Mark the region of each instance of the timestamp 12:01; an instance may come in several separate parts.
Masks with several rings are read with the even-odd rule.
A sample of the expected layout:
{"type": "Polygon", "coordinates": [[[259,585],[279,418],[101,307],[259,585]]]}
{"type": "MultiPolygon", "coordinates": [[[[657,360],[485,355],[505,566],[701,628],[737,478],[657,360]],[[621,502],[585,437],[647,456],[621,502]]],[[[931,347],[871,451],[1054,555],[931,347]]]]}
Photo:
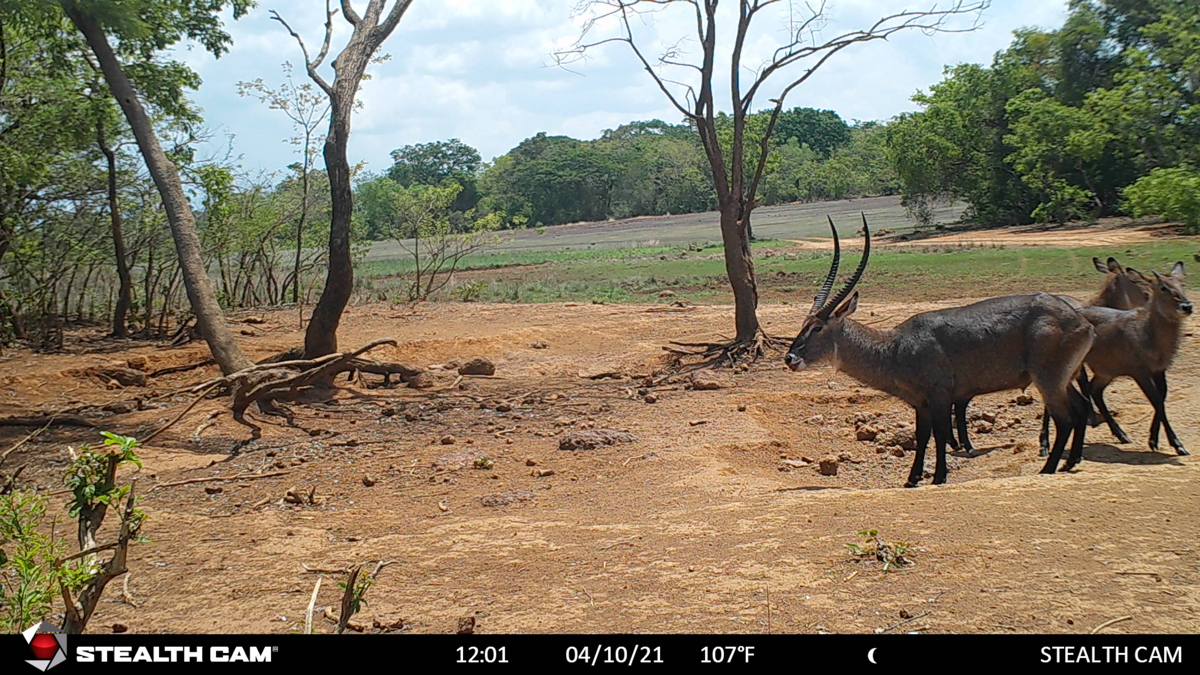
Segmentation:
{"type": "Polygon", "coordinates": [[[458,656],[457,664],[508,664],[506,647],[484,646],[486,647],[470,646],[460,646],[457,648],[458,656]]]}

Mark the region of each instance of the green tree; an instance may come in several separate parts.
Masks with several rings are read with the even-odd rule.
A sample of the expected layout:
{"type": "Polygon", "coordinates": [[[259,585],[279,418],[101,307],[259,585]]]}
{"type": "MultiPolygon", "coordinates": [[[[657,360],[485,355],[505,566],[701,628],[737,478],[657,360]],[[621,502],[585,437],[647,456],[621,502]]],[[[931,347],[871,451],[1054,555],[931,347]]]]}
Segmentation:
{"type": "Polygon", "coordinates": [[[850,142],[851,138],[850,128],[835,111],[797,107],[779,114],[773,138],[776,145],[784,145],[794,138],[801,145],[806,145],[826,157],[838,148],[850,142]]]}

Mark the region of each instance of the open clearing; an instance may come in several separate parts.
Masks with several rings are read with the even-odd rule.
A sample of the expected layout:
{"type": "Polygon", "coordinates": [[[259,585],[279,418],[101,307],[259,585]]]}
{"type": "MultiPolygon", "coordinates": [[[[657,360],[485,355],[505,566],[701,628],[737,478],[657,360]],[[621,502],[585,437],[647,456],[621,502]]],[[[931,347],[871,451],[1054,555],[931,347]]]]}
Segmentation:
{"type": "MultiPolygon", "coordinates": [[[[132,547],[130,591],[141,607],[122,604],[117,581],[90,623],[94,633],[120,622],[135,632],[290,632],[298,629],[317,575],[303,566],[334,571],[359,562],[389,560],[357,621],[404,619],[404,631],[449,633],[461,616],[475,615],[479,632],[870,632],[874,631],[1079,633],[1128,614],[1105,632],[1200,633],[1200,470],[1196,460],[1146,448],[1151,407],[1128,379],[1114,383],[1107,398],[1135,443],[1117,446],[1105,427],[1090,430],[1084,463],[1073,473],[1042,476],[1035,446],[1040,405],[1016,406],[1013,391],[975,399],[976,412],[997,415],[990,433],[975,434],[978,456],[952,455],[948,486],[900,489],[911,460],[854,438],[856,414],[894,431],[912,419],[908,408],[825,368],[790,374],[777,354],[743,373],[717,372],[725,387],[705,392],[664,384],[652,405],[637,397],[640,379],[661,367],[666,341],[710,338],[731,329],[732,309],[715,293],[705,305],[553,303],[549,304],[433,303],[410,308],[380,303],[352,307],[342,321],[341,344],[351,348],[382,337],[401,341],[376,356],[420,366],[487,356],[497,364],[496,378],[457,378],[453,370],[436,371],[433,389],[384,389],[344,383],[323,402],[296,407],[295,427],[262,415],[263,440],[237,448],[250,434],[230,419],[224,400],[206,401],[144,450],[138,488],[149,517],[144,533],[152,541],[132,547]],[[888,541],[912,541],[914,565],[886,573],[853,560],[845,549],[869,528],[888,541]],[[634,442],[574,451],[558,450],[563,434],[593,427],[631,432],[634,442]],[[280,476],[160,487],[167,482],[278,472],[280,476]],[[820,476],[816,460],[841,455],[837,476],[820,476]],[[282,502],[287,489],[316,494],[315,505],[282,502]],[[491,468],[472,468],[485,455],[491,468]]],[[[214,367],[155,379],[149,388],[112,389],[77,373],[89,365],[134,363],[152,369],[206,359],[202,343],[173,349],[107,340],[81,329],[63,354],[7,353],[0,362],[0,416],[91,404],[111,406],[99,428],[144,437],[180,411],[188,397],[151,399],[217,374],[214,367]],[[137,398],[143,411],[111,405],[137,398]]],[[[889,326],[916,312],[1035,287],[1087,297],[1101,279],[1090,267],[1091,250],[1057,250],[1056,257],[992,270],[986,256],[1012,253],[979,249],[946,255],[909,252],[867,271],[858,318],[889,326]],[[908,284],[900,273],[905,264],[943,272],[938,284],[908,284]]],[[[1189,328],[1170,378],[1170,416],[1185,445],[1200,451],[1200,343],[1189,328]]],[[[14,454],[4,468],[27,463],[24,484],[58,491],[69,445],[99,441],[98,430],[55,428],[14,454]]],[[[303,341],[293,309],[232,317],[251,358],[262,358],[303,341]]],[[[769,288],[768,298],[807,297],[822,260],[796,247],[798,270],[769,288]]],[[[1192,237],[1110,251],[1144,269],[1167,269],[1160,259],[1198,246],[1192,237]]],[[[759,310],[769,333],[789,336],[798,327],[799,308],[773,300],[759,310]]],[[[323,584],[318,605],[337,606],[336,573],[323,584]]],[[[0,447],[8,448],[30,430],[2,428],[0,447]]]]}

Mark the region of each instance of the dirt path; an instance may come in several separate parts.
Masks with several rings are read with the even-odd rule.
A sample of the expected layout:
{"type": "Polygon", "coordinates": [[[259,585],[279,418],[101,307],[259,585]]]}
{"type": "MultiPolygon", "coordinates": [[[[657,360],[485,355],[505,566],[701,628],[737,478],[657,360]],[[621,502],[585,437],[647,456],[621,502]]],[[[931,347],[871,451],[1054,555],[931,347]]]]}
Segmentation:
{"type": "MultiPolygon", "coordinates": [[[[1038,246],[1068,248],[1075,247],[1099,247],[1110,246],[1116,248],[1133,244],[1150,242],[1178,234],[1178,224],[1161,224],[1130,226],[1128,218],[1107,218],[1091,226],[1074,224],[1055,227],[1037,225],[948,233],[913,239],[911,235],[902,235],[873,239],[873,243],[881,246],[914,247],[946,246],[979,247],[1013,247],[1038,246]]],[[[832,239],[789,240],[800,248],[818,250],[832,250],[832,239]]]]}
{"type": "MultiPolygon", "coordinates": [[[[1041,476],[1035,443],[1039,405],[1015,406],[1012,392],[976,399],[977,410],[998,415],[996,430],[976,436],[982,455],[952,457],[948,486],[899,489],[911,461],[855,439],[854,416],[863,415],[892,430],[911,420],[911,410],[826,369],[791,374],[771,361],[725,379],[728,386],[711,392],[667,386],[652,405],[637,397],[637,379],[657,369],[666,339],[708,338],[728,328],[731,307],[705,306],[676,313],[635,305],[459,305],[421,305],[415,312],[378,305],[352,308],[343,322],[342,342],[349,347],[382,337],[398,337],[402,348],[380,356],[424,366],[485,355],[497,362],[497,378],[468,378],[455,388],[453,371],[437,371],[433,390],[345,388],[332,401],[298,408],[295,429],[267,419],[262,441],[228,455],[249,434],[222,414],[196,435],[218,402],[205,402],[145,452],[140,482],[151,541],[134,548],[130,590],[142,605],[136,610],[108,595],[92,623],[98,633],[119,622],[136,632],[285,632],[298,629],[316,577],[301,566],[333,569],[364,561],[392,560],[369,593],[362,620],[403,618],[411,632],[453,632],[458,617],[475,615],[481,632],[763,632],[780,632],[870,632],[916,616],[897,630],[936,632],[1085,632],[1114,617],[1133,615],[1110,632],[1200,632],[1200,472],[1195,461],[1145,449],[1150,407],[1128,380],[1113,384],[1108,399],[1136,443],[1116,447],[1105,428],[1090,431],[1086,460],[1076,473],[1041,476]],[[846,548],[863,529],[877,529],[885,540],[914,542],[915,566],[888,573],[850,560],[846,548]],[[593,427],[629,431],[635,442],[572,452],[557,449],[562,434],[593,427]],[[287,471],[277,477],[152,489],[162,481],[287,471]],[[837,476],[822,476],[808,460],[843,455],[837,476]],[[289,487],[317,493],[315,506],[280,502],[289,487]],[[491,459],[491,469],[470,468],[481,455],[491,459]],[[585,379],[608,370],[625,379],[585,379]]],[[[162,350],[94,341],[72,356],[8,355],[0,364],[0,415],[48,406],[147,398],[145,390],[111,390],[75,372],[88,365],[145,359],[158,367],[202,359],[203,347],[162,350]]],[[[1197,338],[1189,333],[1171,377],[1171,419],[1185,444],[1200,450],[1197,338]]],[[[62,446],[92,439],[90,430],[62,430],[15,454],[33,485],[57,486],[66,457],[62,446]]],[[[245,344],[254,359],[299,343],[293,315],[280,312],[253,326],[245,344]]],[[[180,396],[165,407],[111,414],[103,427],[144,437],[187,401],[180,396]]],[[[897,300],[860,306],[860,316],[887,324],[923,308],[897,300]]],[[[795,331],[796,308],[772,304],[761,311],[771,333],[795,331]]],[[[213,374],[210,369],[163,378],[153,388],[163,393],[213,374]]],[[[326,582],[318,604],[336,607],[339,589],[326,582]]],[[[0,447],[15,443],[19,430],[3,429],[0,447]]]]}

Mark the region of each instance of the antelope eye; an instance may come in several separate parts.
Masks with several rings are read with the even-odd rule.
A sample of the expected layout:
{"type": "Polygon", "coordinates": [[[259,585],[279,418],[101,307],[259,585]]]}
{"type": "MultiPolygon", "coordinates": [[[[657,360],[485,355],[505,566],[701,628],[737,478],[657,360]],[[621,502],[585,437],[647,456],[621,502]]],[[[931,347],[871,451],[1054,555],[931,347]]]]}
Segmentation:
{"type": "Polygon", "coordinates": [[[815,325],[812,329],[812,333],[814,334],[820,332],[823,328],[823,326],[819,325],[815,325]]]}

